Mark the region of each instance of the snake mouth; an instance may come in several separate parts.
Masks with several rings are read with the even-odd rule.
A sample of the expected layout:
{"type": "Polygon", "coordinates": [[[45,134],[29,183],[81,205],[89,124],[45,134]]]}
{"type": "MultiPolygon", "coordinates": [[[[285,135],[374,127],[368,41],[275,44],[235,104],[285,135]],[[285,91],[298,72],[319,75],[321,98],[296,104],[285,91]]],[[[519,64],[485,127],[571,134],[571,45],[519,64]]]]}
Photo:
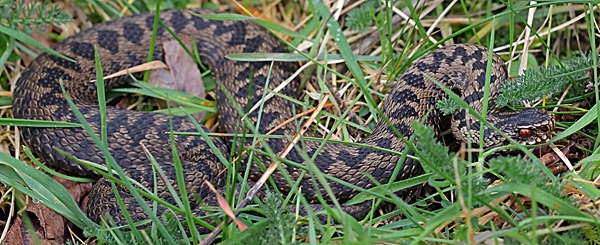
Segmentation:
{"type": "MultiPolygon", "coordinates": [[[[506,138],[510,138],[514,140],[520,144],[529,148],[533,146],[537,146],[542,145],[547,142],[551,139],[554,126],[553,120],[548,120],[540,123],[528,126],[518,126],[509,128],[505,128],[503,131],[509,137],[503,137],[499,135],[496,135],[497,141],[493,144],[483,148],[486,150],[491,150],[495,148],[511,145],[511,141],[506,138]]],[[[506,152],[519,151],[515,148],[503,148],[498,151],[506,152]]]]}
{"type": "MultiPolygon", "coordinates": [[[[519,111],[495,113],[492,121],[499,130],[504,133],[497,132],[493,130],[489,130],[487,143],[489,143],[487,149],[510,145],[515,141],[524,146],[542,145],[550,140],[555,126],[555,120],[553,115],[546,111],[533,108],[528,108],[519,111]]],[[[513,147],[510,151],[517,151],[513,147]]]]}
{"type": "MultiPolygon", "coordinates": [[[[554,127],[554,123],[550,122],[551,123],[545,123],[542,125],[536,125],[528,127],[518,127],[508,135],[508,136],[516,141],[520,144],[524,146],[530,146],[541,145],[549,141],[551,138],[554,127]]],[[[505,139],[505,140],[487,148],[488,150],[497,147],[506,146],[511,144],[509,140],[505,139]]],[[[504,149],[501,151],[513,151],[516,149],[504,149]]]]}
{"type": "Polygon", "coordinates": [[[516,140],[521,144],[525,145],[529,145],[542,144],[549,141],[551,137],[551,134],[554,128],[554,122],[555,121],[551,120],[546,122],[528,127],[518,127],[516,130],[516,140]]]}
{"type": "MultiPolygon", "coordinates": [[[[519,140],[516,141],[520,144],[524,146],[529,149],[532,148],[536,148],[534,147],[540,146],[549,141],[550,137],[546,136],[548,135],[542,135],[544,136],[530,140],[523,141],[519,140]]],[[[496,148],[498,149],[494,151],[500,152],[509,153],[518,151],[518,148],[511,147],[507,148],[505,147],[507,146],[513,145],[508,140],[504,140],[506,141],[484,148],[485,151],[493,150],[492,149],[496,148]],[[500,147],[504,147],[505,148],[498,148],[500,147]]]]}
{"type": "Polygon", "coordinates": [[[542,144],[550,140],[549,134],[545,134],[543,133],[541,134],[540,134],[535,137],[529,137],[529,139],[525,140],[517,140],[520,144],[525,145],[531,145],[542,144]]]}

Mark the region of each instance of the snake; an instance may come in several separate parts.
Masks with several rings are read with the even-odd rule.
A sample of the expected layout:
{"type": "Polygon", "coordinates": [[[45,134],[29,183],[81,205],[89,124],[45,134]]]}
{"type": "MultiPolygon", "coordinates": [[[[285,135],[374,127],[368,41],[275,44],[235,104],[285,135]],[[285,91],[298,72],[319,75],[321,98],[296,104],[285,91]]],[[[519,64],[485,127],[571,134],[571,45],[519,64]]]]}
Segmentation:
{"type": "MultiPolygon", "coordinates": [[[[288,47],[265,28],[252,21],[217,20],[204,18],[200,15],[216,13],[209,10],[162,10],[158,17],[163,21],[157,25],[155,43],[151,47],[155,17],[152,13],[137,14],[102,23],[59,42],[51,48],[57,52],[76,61],[70,61],[48,53],[42,53],[28,66],[14,86],[13,111],[15,118],[80,123],[64,96],[70,97],[96,135],[100,135],[102,124],[95,80],[95,47],[98,54],[103,74],[110,74],[146,63],[151,50],[153,60],[164,60],[163,43],[175,40],[174,35],[191,37],[203,64],[207,65],[216,81],[215,92],[220,133],[246,133],[242,119],[246,118],[260,135],[275,129],[272,137],[262,141],[275,153],[281,152],[300,128],[294,123],[286,123],[303,107],[288,98],[300,98],[299,82],[290,82],[269,99],[263,100],[266,88],[270,94],[296,71],[298,65],[292,62],[268,61],[247,62],[225,58],[230,53],[289,53],[288,47]],[[262,102],[262,110],[255,110],[248,113],[243,110],[262,102]]],[[[506,136],[524,144],[533,144],[547,141],[554,126],[553,115],[533,107],[517,111],[504,111],[493,102],[499,93],[498,86],[509,77],[503,60],[484,47],[470,44],[456,44],[437,48],[417,59],[395,80],[395,84],[379,107],[388,120],[378,119],[371,134],[356,144],[301,139],[281,161],[281,168],[270,177],[280,191],[288,193],[293,189],[283,172],[287,171],[293,181],[299,180],[296,188],[312,206],[335,200],[343,203],[357,195],[359,189],[368,189],[383,183],[410,178],[424,173],[422,165],[411,157],[400,163],[401,154],[407,147],[407,141],[414,133],[411,123],[418,120],[438,130],[443,118],[435,103],[449,96],[432,81],[437,81],[459,95],[473,110],[482,113],[487,75],[490,89],[487,106],[487,120],[498,129],[483,126],[484,141],[480,141],[480,122],[465,109],[458,109],[450,118],[452,134],[456,140],[487,148],[510,144],[506,136]],[[306,162],[311,161],[322,174],[332,177],[326,180],[334,197],[327,196],[323,185],[313,181],[306,162]],[[396,167],[400,168],[396,177],[392,179],[396,167]],[[492,65],[487,74],[488,62],[492,65]]],[[[248,181],[257,181],[272,160],[263,155],[239,166],[219,158],[231,159],[232,138],[213,136],[206,138],[186,134],[169,135],[169,131],[196,133],[200,131],[188,117],[123,109],[107,106],[105,113],[108,150],[127,176],[151,190],[168,203],[177,203],[168,190],[167,181],[178,191],[176,156],[181,163],[185,187],[190,197],[208,198],[214,195],[205,184],[210,183],[220,190],[227,186],[224,172],[228,166],[243,170],[249,165],[248,181]],[[147,148],[164,172],[164,176],[158,178],[145,152],[147,148]]],[[[22,135],[34,154],[48,164],[73,176],[99,177],[97,173],[78,163],[74,158],[104,165],[107,159],[83,127],[21,127],[22,135]]],[[[115,194],[108,178],[100,178],[90,193],[86,214],[97,223],[109,217],[118,225],[127,222],[117,204],[115,194]]],[[[117,185],[119,194],[134,222],[148,218],[134,198],[122,186],[117,185]]],[[[130,76],[105,79],[105,90],[126,86],[132,81],[130,76]]],[[[356,218],[366,215],[365,209],[348,206],[348,213],[356,218]]],[[[201,209],[201,204],[191,203],[193,210],[201,209]]],[[[142,79],[143,73],[133,73],[134,78],[142,79]]],[[[399,197],[406,197],[413,194],[398,192],[399,197]]],[[[159,205],[158,214],[167,209],[159,205]]],[[[305,136],[316,136],[309,130],[305,136]]],[[[205,126],[201,125],[203,131],[210,132],[205,126]]]]}

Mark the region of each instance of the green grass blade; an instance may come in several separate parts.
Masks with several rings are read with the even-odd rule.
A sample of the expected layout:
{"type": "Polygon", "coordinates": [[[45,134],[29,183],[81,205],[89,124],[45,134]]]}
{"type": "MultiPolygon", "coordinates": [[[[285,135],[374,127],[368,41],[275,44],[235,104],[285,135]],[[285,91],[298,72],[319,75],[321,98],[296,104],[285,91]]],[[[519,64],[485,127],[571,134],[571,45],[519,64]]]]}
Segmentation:
{"type": "MultiPolygon", "coordinates": [[[[169,127],[171,146],[171,150],[173,158],[173,163],[175,168],[176,178],[177,183],[179,187],[179,193],[178,193],[181,197],[181,201],[178,202],[182,204],[183,208],[185,211],[184,216],[186,217],[186,221],[189,227],[193,242],[198,244],[199,238],[197,229],[193,221],[193,217],[186,187],[185,173],[183,172],[183,168],[181,160],[179,156],[176,144],[172,119],[172,114],[169,117],[169,127]]],[[[191,117],[190,120],[195,120],[191,117]]],[[[178,200],[180,198],[175,198],[178,200]]],[[[167,108],[170,109],[170,106],[167,108]]]]}
{"type": "Polygon", "coordinates": [[[112,91],[126,92],[135,93],[139,93],[148,96],[165,100],[169,100],[187,108],[193,108],[193,109],[211,113],[216,113],[216,103],[205,99],[194,96],[184,92],[170,89],[162,88],[143,82],[133,82],[132,85],[138,87],[138,89],[113,89],[112,91]]]}
{"type": "Polygon", "coordinates": [[[551,140],[550,139],[550,143],[556,142],[565,138],[568,136],[573,134],[585,127],[598,118],[598,105],[596,104],[572,125],[568,128],[560,133],[551,140]]]}
{"type": "Polygon", "coordinates": [[[0,152],[0,181],[8,185],[29,196],[38,200],[42,203],[71,221],[80,228],[91,227],[99,228],[99,226],[90,220],[80,209],[78,205],[72,198],[68,191],[59,183],[44,173],[10,156],[0,152]]]}
{"type": "Polygon", "coordinates": [[[13,50],[15,46],[15,39],[11,37],[9,37],[9,41],[7,46],[5,50],[0,57],[0,67],[4,67],[5,64],[13,50]]]}
{"type": "Polygon", "coordinates": [[[101,135],[101,139],[104,147],[108,147],[107,136],[107,125],[106,104],[105,91],[104,86],[103,73],[97,46],[94,44],[94,50],[96,77],[96,83],[98,103],[99,108],[100,112],[100,120],[101,126],[100,131],[101,135]]]}
{"type": "Polygon", "coordinates": [[[575,180],[572,178],[579,178],[579,176],[578,176],[573,173],[569,173],[567,176],[568,180],[566,180],[576,188],[584,193],[591,200],[598,200],[596,199],[600,197],[600,190],[596,187],[588,182],[575,180]]]}
{"type": "Polygon", "coordinates": [[[39,168],[43,170],[47,173],[51,175],[56,176],[63,179],[72,181],[77,182],[93,182],[97,179],[91,178],[86,178],[72,177],[58,172],[46,166],[37,160],[31,151],[28,147],[24,147],[24,151],[34,164],[36,164],[39,168]]]}
{"type": "Polygon", "coordinates": [[[507,136],[507,135],[492,124],[484,117],[476,111],[471,107],[455,93],[451,90],[446,87],[442,84],[426,74],[423,74],[425,77],[434,83],[439,87],[453,100],[470,114],[476,118],[490,128],[497,132],[503,137],[505,138],[520,150],[533,160],[534,163],[538,165],[538,168],[546,174],[552,181],[556,181],[556,177],[543,165],[543,163],[522,145],[515,140],[507,136]]]}
{"type": "Polygon", "coordinates": [[[20,119],[14,118],[0,118],[0,125],[12,126],[29,127],[40,127],[44,128],[55,127],[79,127],[83,126],[81,124],[66,122],[49,121],[43,120],[20,119]]]}
{"type": "MultiPolygon", "coordinates": [[[[249,62],[270,61],[292,62],[305,61],[310,61],[305,55],[298,54],[284,53],[233,53],[225,56],[227,58],[232,60],[249,62]]],[[[355,57],[357,61],[371,61],[376,62],[381,61],[382,57],[380,56],[375,56],[357,55],[355,57]]],[[[325,56],[326,55],[329,60],[340,60],[344,58],[340,54],[321,54],[314,60],[320,61],[324,60],[325,56]]]]}
{"type": "Polygon", "coordinates": [[[304,35],[299,34],[284,27],[275,23],[260,19],[248,16],[238,14],[228,13],[206,14],[199,14],[191,12],[192,14],[199,17],[213,20],[226,21],[242,21],[249,20],[254,22],[270,30],[277,32],[296,38],[307,39],[304,35]]]}
{"type": "Polygon", "coordinates": [[[486,190],[485,193],[516,193],[527,196],[553,210],[554,210],[563,215],[567,215],[579,217],[588,218],[589,214],[586,213],[579,210],[570,203],[567,202],[563,199],[556,197],[549,193],[544,190],[534,186],[530,186],[522,183],[510,182],[496,186],[492,187],[486,190]]]}
{"type": "MultiPolygon", "coordinates": [[[[399,181],[383,186],[379,186],[369,189],[369,191],[379,193],[383,196],[389,192],[393,193],[398,191],[404,189],[418,185],[427,182],[432,174],[425,174],[419,176],[399,181]]],[[[361,203],[365,201],[371,200],[377,198],[371,194],[365,192],[361,192],[352,199],[343,205],[352,205],[361,203]]]]}
{"type": "Polygon", "coordinates": [[[41,44],[37,41],[31,37],[19,31],[14,30],[9,28],[2,25],[0,25],[0,32],[1,32],[7,35],[32,46],[42,51],[56,56],[71,62],[75,62],[74,60],[59,53],[41,44]]]}
{"type": "Polygon", "coordinates": [[[443,224],[454,220],[461,214],[460,207],[459,203],[455,203],[447,207],[446,207],[434,216],[429,219],[422,233],[415,237],[411,245],[418,244],[425,237],[431,234],[439,227],[443,224]]]}
{"type": "MultiPolygon", "coordinates": [[[[102,147],[103,145],[102,141],[96,134],[88,123],[82,113],[78,109],[69,95],[61,82],[61,89],[70,107],[77,119],[81,122],[83,127],[90,137],[99,148],[106,160],[107,165],[111,171],[111,169],[116,171],[118,175],[124,183],[126,188],[130,191],[132,195],[153,222],[158,225],[159,230],[166,240],[174,243],[173,237],[171,235],[160,223],[156,215],[137,191],[118,164],[106,147],[102,147]]],[[[118,193],[114,193],[117,195],[117,201],[123,213],[129,224],[132,230],[132,234],[138,238],[141,242],[141,235],[134,225],[122,201],[118,196],[118,193]]],[[[112,182],[113,190],[116,188],[112,182]]]]}
{"type": "MultiPolygon", "coordinates": [[[[103,75],[101,63],[97,48],[97,46],[94,46],[95,70],[97,95],[100,115],[100,135],[99,142],[94,143],[102,150],[108,152],[108,147],[106,127],[106,105],[103,75]]],[[[133,235],[139,240],[141,240],[141,233],[136,230],[131,217],[118,191],[115,183],[111,181],[111,186],[116,200],[128,223],[133,235]]],[[[87,123],[82,115],[75,106],[74,102],[70,100],[63,87],[63,93],[65,94],[65,98],[71,107],[77,118],[81,122],[83,122],[84,127],[89,134],[97,137],[93,131],[88,131],[89,125],[86,126],[87,123]]],[[[119,168],[115,161],[115,165],[107,164],[107,169],[111,172],[112,167],[119,168]]],[[[136,190],[129,189],[132,193],[136,190]]]]}

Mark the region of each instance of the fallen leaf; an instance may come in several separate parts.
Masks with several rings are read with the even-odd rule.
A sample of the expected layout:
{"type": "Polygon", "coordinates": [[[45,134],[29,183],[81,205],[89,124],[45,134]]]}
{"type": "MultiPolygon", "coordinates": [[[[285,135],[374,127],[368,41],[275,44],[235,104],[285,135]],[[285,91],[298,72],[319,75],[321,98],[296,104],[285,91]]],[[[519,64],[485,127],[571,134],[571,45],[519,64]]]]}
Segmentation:
{"type": "Polygon", "coordinates": [[[246,230],[247,226],[239,220],[237,218],[226,200],[214,187],[210,182],[206,181],[205,182],[205,183],[214,194],[216,195],[218,203],[221,208],[236,224],[241,231],[246,230]]]}
{"type": "MultiPolygon", "coordinates": [[[[17,218],[11,226],[3,244],[36,244],[37,241],[44,245],[64,244],[66,235],[67,225],[71,224],[61,215],[42,204],[38,203],[30,203],[26,208],[26,212],[22,214],[27,216],[32,223],[36,238],[35,241],[32,237],[29,230],[23,221],[22,216],[17,218]]],[[[92,186],[92,183],[83,183],[67,180],[54,176],[52,177],[64,186],[73,198],[76,203],[81,203],[90,191],[92,186]]]]}
{"type": "Polygon", "coordinates": [[[61,244],[65,242],[65,218],[43,205],[38,203],[32,203],[27,206],[26,212],[33,226],[37,239],[32,238],[29,230],[23,222],[22,217],[16,218],[9,231],[3,243],[8,245],[13,244],[36,244],[36,240],[38,240],[42,245],[48,245],[61,244]]]}
{"type": "Polygon", "coordinates": [[[124,99],[118,100],[120,101],[115,104],[115,107],[123,110],[127,110],[128,108],[128,100],[126,98],[122,98],[124,99]]]}
{"type": "Polygon", "coordinates": [[[87,207],[86,202],[85,202],[88,195],[92,188],[93,184],[88,182],[89,183],[84,183],[67,180],[54,176],[52,177],[66,188],[74,200],[75,202],[79,204],[81,209],[85,212],[85,207],[87,207]]]}
{"type": "MultiPolygon", "coordinates": [[[[159,87],[172,89],[185,92],[194,96],[201,98],[205,98],[206,96],[205,90],[200,71],[197,64],[184,49],[178,41],[175,40],[171,41],[163,42],[163,46],[166,68],[156,69],[152,70],[148,79],[148,83],[159,87]]],[[[189,36],[181,35],[180,39],[190,51],[192,46],[192,40],[189,36]]],[[[204,116],[204,112],[193,114],[193,115],[196,120],[201,120],[204,116]]],[[[177,103],[171,103],[171,107],[177,107],[177,103]]],[[[166,105],[162,107],[166,108],[166,105]]]]}

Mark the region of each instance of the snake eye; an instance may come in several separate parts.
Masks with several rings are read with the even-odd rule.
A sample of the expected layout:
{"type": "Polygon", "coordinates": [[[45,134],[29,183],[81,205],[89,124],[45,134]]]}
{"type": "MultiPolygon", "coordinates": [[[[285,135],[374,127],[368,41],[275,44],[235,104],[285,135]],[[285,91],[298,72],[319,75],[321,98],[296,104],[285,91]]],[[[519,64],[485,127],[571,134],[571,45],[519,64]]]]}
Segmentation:
{"type": "Polygon", "coordinates": [[[528,138],[531,134],[531,130],[529,129],[521,129],[519,132],[519,136],[523,138],[528,138]]]}

